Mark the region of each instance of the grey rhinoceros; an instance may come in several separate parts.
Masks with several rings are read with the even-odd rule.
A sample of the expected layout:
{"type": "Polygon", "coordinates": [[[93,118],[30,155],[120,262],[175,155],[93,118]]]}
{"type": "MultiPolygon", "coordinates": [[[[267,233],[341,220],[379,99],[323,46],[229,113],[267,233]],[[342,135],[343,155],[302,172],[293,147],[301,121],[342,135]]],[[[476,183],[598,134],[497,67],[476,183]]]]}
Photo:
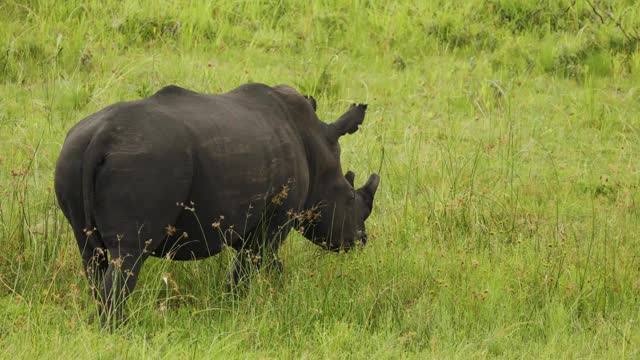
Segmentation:
{"type": "Polygon", "coordinates": [[[78,243],[90,286],[99,302],[102,315],[111,314],[134,288],[142,265],[149,256],[164,257],[175,260],[202,259],[218,253],[227,245],[238,251],[228,278],[230,283],[238,283],[248,266],[272,265],[281,268],[277,255],[279,246],[292,228],[299,230],[306,238],[326,249],[335,251],[366,243],[365,221],[372,211],[374,197],[380,178],[373,173],[363,187],[354,190],[354,174],[349,171],[344,176],[341,168],[339,139],[342,135],[355,132],[363,121],[367,105],[353,105],[336,122],[326,124],[316,116],[316,101],[285,85],[272,87],[251,82],[224,94],[201,94],[176,86],[167,86],[148,98],[136,101],[117,103],[83,119],[69,131],[56,164],[55,189],[60,207],[70,223],[78,243]]]}

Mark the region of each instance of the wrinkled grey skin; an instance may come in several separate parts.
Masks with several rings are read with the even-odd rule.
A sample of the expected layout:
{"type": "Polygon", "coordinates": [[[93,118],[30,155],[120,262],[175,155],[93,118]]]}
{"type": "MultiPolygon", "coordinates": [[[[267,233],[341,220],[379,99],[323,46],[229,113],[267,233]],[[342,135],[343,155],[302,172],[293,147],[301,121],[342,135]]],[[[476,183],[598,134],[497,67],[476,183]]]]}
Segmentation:
{"type": "Polygon", "coordinates": [[[134,288],[142,265],[149,256],[165,257],[175,260],[201,259],[214,255],[227,245],[239,251],[229,278],[231,284],[239,282],[247,263],[280,265],[277,254],[280,243],[294,227],[310,240],[328,250],[348,249],[367,240],[364,223],[373,208],[373,199],[379,183],[379,176],[373,173],[363,187],[354,190],[352,171],[343,176],[338,139],[345,134],[355,132],[364,119],[366,105],[354,105],[335,122],[327,124],[317,119],[315,99],[301,95],[289,86],[272,87],[260,84],[246,84],[228,93],[216,95],[200,94],[175,86],[165,87],[149,98],[114,104],[82,120],[71,129],[65,141],[56,167],[55,189],[59,205],[72,227],[79,246],[89,283],[101,305],[102,319],[121,308],[120,303],[134,288]]]}

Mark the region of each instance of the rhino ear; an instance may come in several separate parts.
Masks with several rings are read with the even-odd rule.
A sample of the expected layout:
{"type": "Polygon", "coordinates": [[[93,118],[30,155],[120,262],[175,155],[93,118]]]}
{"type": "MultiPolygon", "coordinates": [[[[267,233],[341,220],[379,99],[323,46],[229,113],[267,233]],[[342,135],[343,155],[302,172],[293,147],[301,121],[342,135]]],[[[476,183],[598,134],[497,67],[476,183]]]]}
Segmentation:
{"type": "Polygon", "coordinates": [[[336,121],[328,125],[328,138],[332,141],[337,141],[340,136],[347,134],[351,134],[357,131],[359,126],[363,122],[365,114],[367,108],[367,104],[352,104],[348,110],[336,121]]]}
{"type": "Polygon", "coordinates": [[[309,102],[315,112],[317,109],[317,103],[314,97],[309,95],[304,95],[304,96],[308,102],[309,102]]]}
{"type": "Polygon", "coordinates": [[[347,180],[352,187],[354,187],[355,173],[350,170],[345,174],[346,181],[347,180]]]}

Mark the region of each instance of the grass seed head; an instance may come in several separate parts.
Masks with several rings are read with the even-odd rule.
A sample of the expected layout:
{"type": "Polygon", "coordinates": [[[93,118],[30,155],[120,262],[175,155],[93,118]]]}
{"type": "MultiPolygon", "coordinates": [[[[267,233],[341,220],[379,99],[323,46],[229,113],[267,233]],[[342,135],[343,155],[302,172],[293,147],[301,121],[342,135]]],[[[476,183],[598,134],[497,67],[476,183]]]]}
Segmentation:
{"type": "Polygon", "coordinates": [[[170,224],[165,227],[166,234],[169,236],[173,236],[176,232],[176,228],[170,224]]]}

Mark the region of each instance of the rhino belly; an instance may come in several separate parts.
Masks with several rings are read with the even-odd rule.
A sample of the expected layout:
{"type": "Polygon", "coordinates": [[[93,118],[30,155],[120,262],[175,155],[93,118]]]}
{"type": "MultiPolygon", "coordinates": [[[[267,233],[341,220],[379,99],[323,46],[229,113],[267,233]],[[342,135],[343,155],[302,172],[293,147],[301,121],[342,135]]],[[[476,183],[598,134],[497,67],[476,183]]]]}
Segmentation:
{"type": "Polygon", "coordinates": [[[164,241],[152,254],[152,256],[174,260],[185,261],[203,259],[218,254],[222,249],[222,241],[209,239],[197,234],[199,231],[195,229],[188,229],[192,232],[187,231],[183,228],[176,227],[177,231],[174,235],[168,235],[164,241]]]}

